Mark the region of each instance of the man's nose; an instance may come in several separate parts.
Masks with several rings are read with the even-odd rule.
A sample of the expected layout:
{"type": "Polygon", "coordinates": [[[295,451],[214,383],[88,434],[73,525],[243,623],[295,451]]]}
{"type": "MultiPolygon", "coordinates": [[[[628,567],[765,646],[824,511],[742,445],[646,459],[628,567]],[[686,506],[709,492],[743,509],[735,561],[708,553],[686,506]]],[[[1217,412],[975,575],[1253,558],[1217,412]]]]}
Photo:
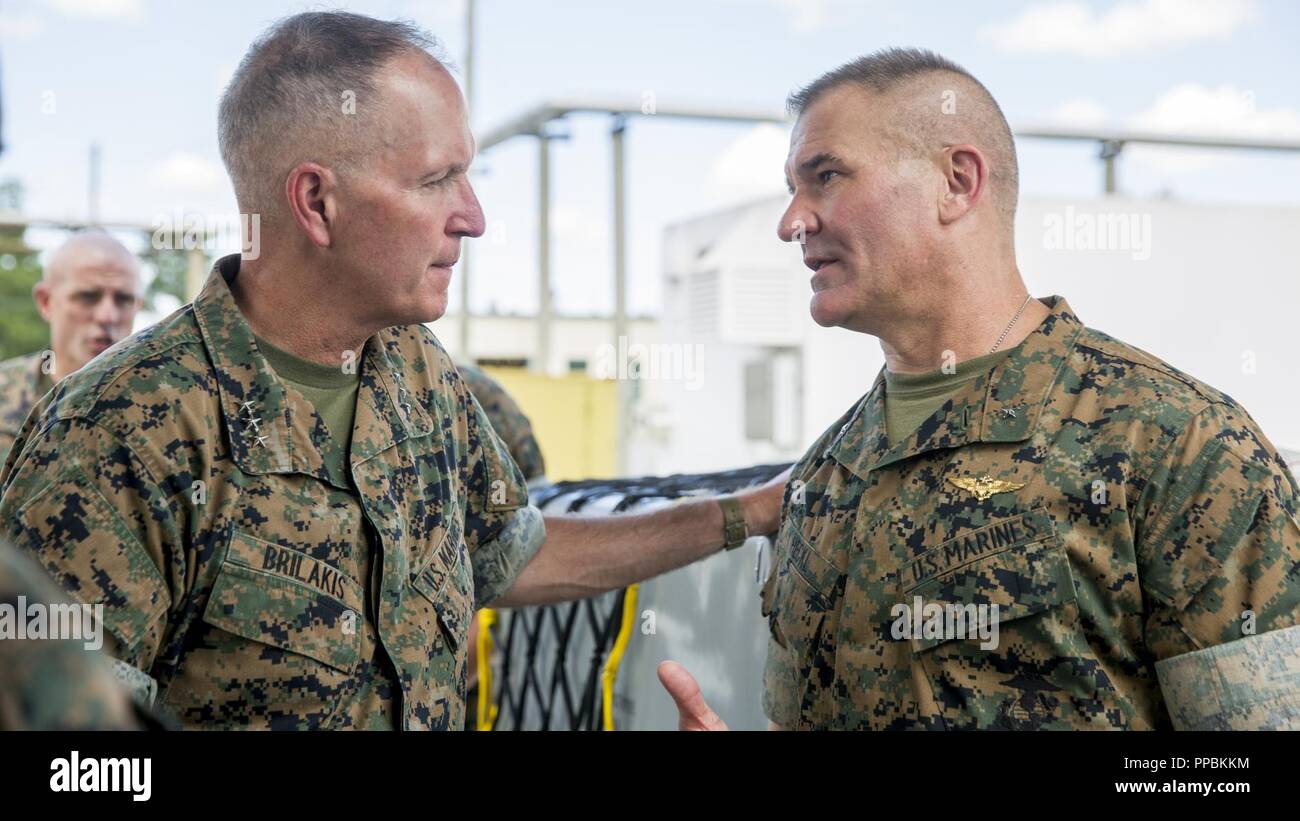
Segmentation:
{"type": "Polygon", "coordinates": [[[114,296],[110,294],[104,296],[97,301],[92,313],[92,320],[98,324],[106,326],[116,325],[125,319],[125,311],[118,305],[114,296]]]}
{"type": "Polygon", "coordinates": [[[815,216],[811,210],[804,207],[799,199],[795,198],[780,218],[777,230],[779,238],[785,242],[798,242],[802,244],[806,241],[806,237],[816,233],[819,227],[815,216]]]}
{"type": "Polygon", "coordinates": [[[447,232],[452,235],[466,237],[479,237],[485,232],[485,218],[479,202],[467,176],[462,187],[463,192],[461,201],[448,223],[447,232]]]}

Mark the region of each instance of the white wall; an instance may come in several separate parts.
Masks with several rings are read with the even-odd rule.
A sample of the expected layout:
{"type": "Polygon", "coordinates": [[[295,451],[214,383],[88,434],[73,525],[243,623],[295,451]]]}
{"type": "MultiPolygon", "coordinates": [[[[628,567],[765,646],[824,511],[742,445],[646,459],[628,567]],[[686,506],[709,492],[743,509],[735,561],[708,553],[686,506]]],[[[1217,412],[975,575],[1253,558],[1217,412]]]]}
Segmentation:
{"type": "Polygon", "coordinates": [[[1017,253],[1022,273],[1034,295],[1063,294],[1085,324],[1147,351],[1233,397],[1245,407],[1276,446],[1300,451],[1300,258],[1296,250],[1300,231],[1299,208],[1199,205],[1169,202],[1106,199],[1086,203],[1034,199],[1022,205],[1017,224],[1017,253]],[[1099,213],[1134,214],[1150,222],[1149,259],[1140,249],[1070,250],[1050,248],[1045,224],[1064,218],[1068,206],[1074,206],[1074,224],[1082,226],[1080,215],[1099,213]]]}
{"type": "MultiPolygon", "coordinates": [[[[1226,393],[1244,405],[1277,447],[1300,452],[1300,257],[1294,246],[1300,234],[1300,208],[1220,206],[1111,198],[1092,201],[1030,200],[1022,203],[1016,226],[1019,265],[1033,295],[1064,295],[1086,324],[1145,350],[1226,393]],[[1124,247],[1096,250],[1080,249],[1081,228],[1100,215],[1136,217],[1124,247]],[[1075,247],[1058,247],[1047,228],[1071,228],[1075,247]]],[[[745,441],[743,426],[743,362],[771,354],[761,347],[693,337],[685,320],[687,289],[682,283],[693,262],[721,270],[765,254],[787,266],[790,276],[806,284],[810,273],[771,230],[786,203],[779,197],[672,227],[665,236],[666,286],[660,338],[677,343],[699,342],[705,346],[707,378],[699,392],[668,382],[646,394],[669,424],[652,440],[637,443],[639,464],[652,472],[711,470],[795,457],[867,390],[883,361],[876,339],[838,329],[821,329],[809,319],[807,296],[789,303],[802,326],[801,447],[782,450],[745,441]]]]}

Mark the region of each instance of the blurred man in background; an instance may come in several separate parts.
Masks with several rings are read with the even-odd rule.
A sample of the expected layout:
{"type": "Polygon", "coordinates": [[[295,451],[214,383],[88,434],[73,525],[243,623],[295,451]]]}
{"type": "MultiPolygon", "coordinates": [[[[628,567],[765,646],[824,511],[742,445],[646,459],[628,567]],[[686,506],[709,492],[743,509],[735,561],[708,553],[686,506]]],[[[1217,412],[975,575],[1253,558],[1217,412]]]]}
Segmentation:
{"type": "Polygon", "coordinates": [[[0,465],[4,460],[30,411],[37,401],[65,376],[76,371],[107,348],[129,335],[142,300],[139,266],[135,257],[118,241],[100,230],[87,230],[74,234],[52,253],[41,280],[34,286],[33,295],[41,316],[50,325],[50,349],[0,362],[0,465]]]}

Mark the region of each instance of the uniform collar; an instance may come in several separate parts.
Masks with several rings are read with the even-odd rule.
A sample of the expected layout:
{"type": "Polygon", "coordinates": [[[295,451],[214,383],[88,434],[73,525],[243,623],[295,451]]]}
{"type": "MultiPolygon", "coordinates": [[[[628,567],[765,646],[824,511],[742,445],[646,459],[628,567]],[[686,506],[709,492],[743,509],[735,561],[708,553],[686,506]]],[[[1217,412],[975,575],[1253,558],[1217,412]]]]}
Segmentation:
{"type": "Polygon", "coordinates": [[[1055,296],[1043,300],[1050,314],[1015,350],[980,377],[968,383],[907,438],[891,447],[885,428],[885,383],[883,367],[870,390],[824,453],[864,480],[872,470],[936,449],[961,447],[972,442],[1014,442],[1027,440],[1036,428],[1051,391],[1083,326],[1064,298],[1055,296]]]}
{"type": "MultiPolygon", "coordinates": [[[[315,416],[293,397],[259,350],[251,330],[236,303],[229,285],[238,276],[240,257],[236,254],[219,258],[192,308],[216,375],[218,391],[233,460],[246,474],[303,473],[331,482],[318,441],[323,432],[315,429],[315,416]]],[[[435,430],[431,417],[405,386],[405,361],[397,349],[403,328],[385,329],[368,339],[359,365],[360,379],[351,449],[351,462],[358,463],[408,438],[425,435],[435,430]]]]}

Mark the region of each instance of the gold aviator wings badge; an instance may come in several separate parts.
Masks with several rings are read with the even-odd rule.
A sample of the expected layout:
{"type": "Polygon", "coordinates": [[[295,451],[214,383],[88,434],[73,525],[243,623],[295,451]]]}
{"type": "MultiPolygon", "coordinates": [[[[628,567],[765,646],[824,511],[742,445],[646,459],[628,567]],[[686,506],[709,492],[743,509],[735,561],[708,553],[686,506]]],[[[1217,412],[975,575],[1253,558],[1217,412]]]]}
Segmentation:
{"type": "Polygon", "coordinates": [[[1025,483],[1010,482],[999,479],[995,479],[986,474],[978,477],[948,477],[949,483],[976,496],[981,501],[985,500],[996,494],[1018,490],[1025,487],[1025,483]]]}

